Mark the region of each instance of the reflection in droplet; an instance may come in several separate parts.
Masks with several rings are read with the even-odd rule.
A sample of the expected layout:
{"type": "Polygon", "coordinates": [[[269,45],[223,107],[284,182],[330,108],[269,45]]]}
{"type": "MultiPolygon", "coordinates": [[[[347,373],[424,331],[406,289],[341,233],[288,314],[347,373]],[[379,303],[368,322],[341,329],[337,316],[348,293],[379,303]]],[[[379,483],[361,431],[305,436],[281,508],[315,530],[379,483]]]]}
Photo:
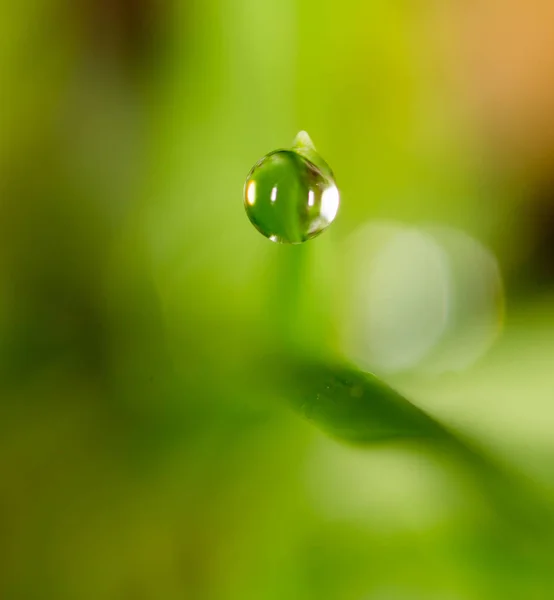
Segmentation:
{"type": "Polygon", "coordinates": [[[341,258],[344,262],[343,301],[341,320],[342,343],[345,354],[365,370],[390,373],[415,369],[431,373],[437,373],[468,368],[488,350],[500,330],[502,321],[502,282],[496,260],[483,246],[464,233],[444,227],[422,228],[407,227],[399,223],[367,223],[352,234],[341,253],[341,258]]]}
{"type": "Polygon", "coordinates": [[[265,236],[276,242],[298,244],[317,236],[333,222],[338,212],[340,197],[332,173],[313,147],[301,145],[312,142],[306,134],[297,138],[298,145],[289,150],[279,150],[269,153],[254,166],[247,178],[245,188],[245,209],[252,224],[265,236]]]}

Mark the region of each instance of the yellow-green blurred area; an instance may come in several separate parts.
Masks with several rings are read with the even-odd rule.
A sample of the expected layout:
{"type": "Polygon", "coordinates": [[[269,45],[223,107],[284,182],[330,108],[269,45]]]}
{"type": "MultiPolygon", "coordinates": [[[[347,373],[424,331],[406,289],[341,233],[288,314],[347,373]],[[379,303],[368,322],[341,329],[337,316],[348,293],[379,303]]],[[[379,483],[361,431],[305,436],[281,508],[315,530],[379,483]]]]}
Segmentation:
{"type": "Polygon", "coordinates": [[[546,600],[554,597],[554,180],[554,11],[549,1],[317,0],[30,0],[0,4],[0,599],[7,600],[546,600]],[[242,207],[246,173],[266,152],[288,147],[299,130],[306,130],[335,174],[342,201],[336,222],[320,237],[298,246],[272,244],[252,227],[242,207]]]}

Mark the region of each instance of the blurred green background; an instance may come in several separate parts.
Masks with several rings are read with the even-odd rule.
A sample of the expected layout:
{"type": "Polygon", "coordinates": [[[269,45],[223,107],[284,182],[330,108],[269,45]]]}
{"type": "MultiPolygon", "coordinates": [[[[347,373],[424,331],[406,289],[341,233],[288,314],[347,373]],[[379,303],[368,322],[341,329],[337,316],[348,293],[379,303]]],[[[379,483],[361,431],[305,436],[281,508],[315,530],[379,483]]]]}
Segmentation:
{"type": "MultiPolygon", "coordinates": [[[[455,90],[484,90],[477,82],[452,83],[464,69],[440,46],[459,25],[477,47],[471,23],[501,24],[483,35],[512,40],[510,27],[526,23],[518,41],[554,39],[534,25],[549,22],[544,2],[472,3],[461,16],[458,2],[406,1],[254,0],[34,0],[0,4],[0,595],[1,599],[112,600],[396,600],[547,599],[554,597],[554,455],[552,257],[551,148],[538,134],[554,119],[546,84],[517,105],[508,103],[510,86],[494,85],[485,100],[499,118],[494,135],[484,131],[467,98],[455,90]],[[242,186],[250,167],[268,151],[289,146],[300,129],[307,130],[336,175],[341,197],[339,216],[326,234],[301,246],[274,245],[254,230],[243,212],[242,186]],[[516,124],[529,135],[525,145],[514,133],[516,124]]],[[[503,59],[501,43],[498,56],[482,54],[492,79],[503,59]]],[[[549,82],[546,58],[536,81],[549,82]]]]}

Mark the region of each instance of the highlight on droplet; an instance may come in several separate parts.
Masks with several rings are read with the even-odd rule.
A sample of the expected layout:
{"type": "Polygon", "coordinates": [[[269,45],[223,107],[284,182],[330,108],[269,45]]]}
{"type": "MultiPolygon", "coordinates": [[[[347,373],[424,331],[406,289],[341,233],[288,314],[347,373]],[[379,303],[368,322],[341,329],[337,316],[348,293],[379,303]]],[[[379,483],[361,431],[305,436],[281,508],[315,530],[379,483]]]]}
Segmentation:
{"type": "Polygon", "coordinates": [[[308,197],[308,205],[309,207],[313,207],[315,202],[315,195],[313,190],[309,190],[308,197]]]}
{"type": "Polygon", "coordinates": [[[340,197],[338,189],[334,184],[323,191],[321,199],[321,214],[330,224],[335,218],[339,209],[340,197]]]}
{"type": "Polygon", "coordinates": [[[246,195],[248,204],[252,207],[255,203],[256,197],[256,182],[252,180],[251,180],[248,185],[247,187],[247,191],[246,195]]]}
{"type": "Polygon", "coordinates": [[[271,198],[270,196],[271,202],[275,202],[277,198],[277,194],[278,190],[276,186],[275,185],[272,189],[271,194],[271,198]]]}

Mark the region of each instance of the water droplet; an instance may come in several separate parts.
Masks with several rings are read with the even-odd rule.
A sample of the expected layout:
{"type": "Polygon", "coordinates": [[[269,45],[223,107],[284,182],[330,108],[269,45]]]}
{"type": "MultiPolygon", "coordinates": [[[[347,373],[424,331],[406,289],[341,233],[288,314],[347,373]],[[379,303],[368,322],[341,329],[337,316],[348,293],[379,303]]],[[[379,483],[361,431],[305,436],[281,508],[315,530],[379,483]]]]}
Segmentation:
{"type": "Polygon", "coordinates": [[[244,204],[248,217],[258,231],[274,242],[297,244],[304,242],[322,233],[334,220],[338,212],[340,197],[332,172],[326,163],[317,153],[308,135],[304,132],[300,132],[295,140],[293,148],[277,150],[266,155],[253,167],[247,177],[244,190],[244,204]]]}

